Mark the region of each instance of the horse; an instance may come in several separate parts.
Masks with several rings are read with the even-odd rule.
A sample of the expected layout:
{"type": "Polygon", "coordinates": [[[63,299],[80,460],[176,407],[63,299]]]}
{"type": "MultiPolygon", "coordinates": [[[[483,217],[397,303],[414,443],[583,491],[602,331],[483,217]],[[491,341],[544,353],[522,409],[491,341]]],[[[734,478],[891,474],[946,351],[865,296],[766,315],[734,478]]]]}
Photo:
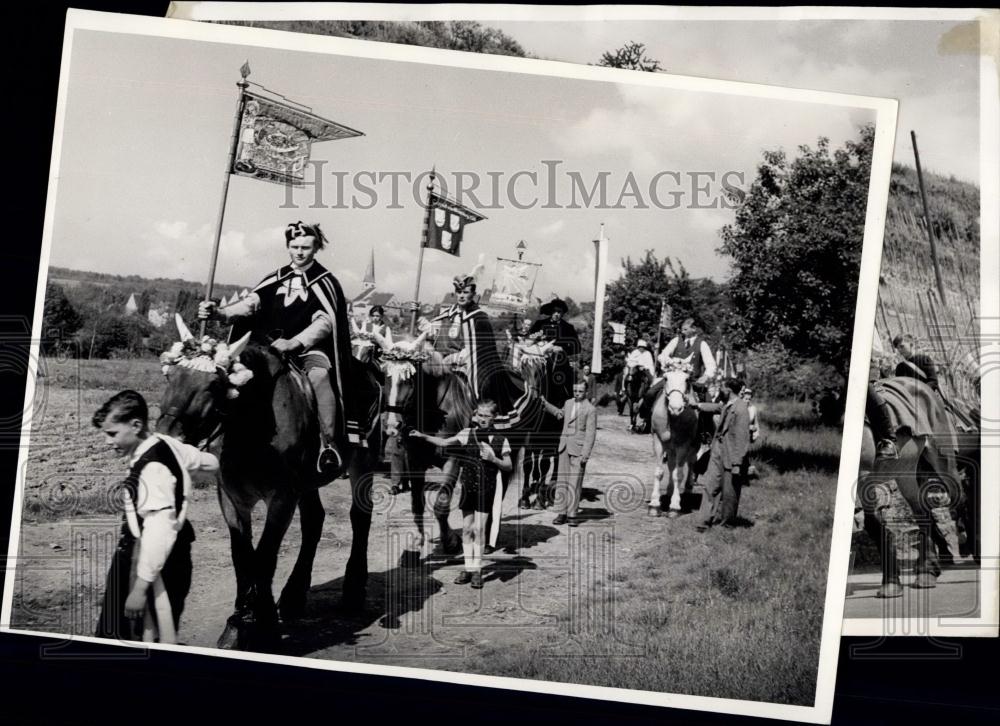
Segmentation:
{"type": "MultiPolygon", "coordinates": [[[[552,484],[558,475],[558,446],[562,429],[562,422],[549,412],[545,411],[538,426],[525,433],[522,446],[523,461],[522,465],[523,481],[520,505],[524,508],[544,509],[553,503],[554,493],[552,484]],[[533,506],[530,497],[535,493],[535,501],[533,506]]],[[[556,380],[554,360],[551,354],[552,346],[550,342],[533,345],[520,345],[515,360],[517,369],[524,381],[526,390],[545,399],[551,405],[560,409],[569,397],[564,380],[556,380]]]]}
{"type": "Polygon", "coordinates": [[[663,477],[665,463],[668,480],[666,495],[669,499],[668,516],[672,518],[677,517],[682,509],[682,494],[689,493],[693,485],[695,464],[699,446],[699,410],[688,403],[688,391],[691,366],[689,361],[670,361],[664,374],[665,384],[652,408],[651,421],[654,454],[656,463],[652,493],[648,508],[648,515],[656,517],[661,516],[661,481],[663,477]]]}
{"type": "Polygon", "coordinates": [[[437,368],[432,362],[425,366],[426,354],[419,353],[419,344],[408,353],[387,351],[384,355],[382,365],[385,376],[385,433],[389,440],[391,478],[395,488],[409,484],[411,495],[411,508],[419,538],[418,545],[422,547],[426,541],[423,519],[425,507],[424,497],[426,470],[433,466],[440,466],[444,477],[432,506],[440,528],[442,550],[447,554],[457,552],[461,542],[448,524],[451,496],[459,471],[458,461],[422,440],[410,438],[407,433],[413,429],[449,437],[470,425],[475,408],[475,399],[470,385],[463,375],[437,368]]]}
{"type": "MultiPolygon", "coordinates": [[[[443,474],[433,506],[441,535],[441,550],[448,555],[460,549],[460,540],[448,523],[452,495],[459,471],[459,461],[424,441],[408,437],[411,428],[447,437],[470,425],[476,404],[473,388],[463,372],[452,370],[432,355],[422,351],[425,332],[415,340],[384,348],[382,367],[385,379],[386,436],[395,438],[394,455],[390,460],[393,484],[409,482],[411,489],[411,501],[420,547],[426,542],[423,520],[426,470],[433,466],[440,466],[443,474]]],[[[509,439],[515,462],[525,452],[529,435],[541,431],[544,418],[538,390],[527,386],[515,421],[502,413],[493,425],[509,439]]]]}
{"type": "MultiPolygon", "coordinates": [[[[315,470],[320,441],[314,394],[305,375],[293,370],[285,359],[267,346],[250,340],[249,333],[228,349],[228,361],[203,356],[163,367],[167,380],[156,430],[193,444],[221,436],[220,475],[217,492],[224,520],[229,530],[237,590],[234,608],[216,645],[228,649],[273,650],[279,642],[278,620],[291,621],[302,615],[311,581],[311,571],[325,515],[317,488],[328,482],[315,470]],[[303,536],[293,569],[276,604],[271,589],[278,551],[297,507],[303,536]],[[266,519],[259,543],[254,548],[251,524],[252,509],[260,500],[266,504],[266,519]],[[231,360],[240,372],[228,373],[231,360]]],[[[367,577],[367,546],[371,521],[372,453],[379,451],[379,429],[369,421],[364,445],[359,442],[346,453],[352,493],[350,516],[353,538],[342,589],[341,608],[354,613],[364,605],[367,577]]],[[[369,394],[365,402],[377,408],[377,391],[365,386],[362,370],[354,382],[369,394]]],[[[194,339],[178,315],[177,323],[182,343],[194,339]]]]}
{"type": "Polygon", "coordinates": [[[864,527],[879,547],[883,580],[876,596],[885,599],[902,595],[896,551],[897,524],[888,518],[892,481],[915,515],[917,547],[914,588],[933,588],[941,571],[934,545],[935,537],[948,549],[957,549],[958,541],[950,511],[959,507],[963,496],[960,474],[955,458],[959,446],[957,437],[943,402],[932,388],[915,378],[893,377],[879,382],[883,398],[887,403],[896,432],[897,459],[875,460],[875,442],[869,422],[865,421],[857,494],[864,513],[864,527]]]}
{"type": "Polygon", "coordinates": [[[638,408],[651,382],[649,372],[645,367],[638,365],[631,365],[626,369],[623,387],[626,401],[628,405],[630,421],[629,432],[635,432],[638,408]]]}

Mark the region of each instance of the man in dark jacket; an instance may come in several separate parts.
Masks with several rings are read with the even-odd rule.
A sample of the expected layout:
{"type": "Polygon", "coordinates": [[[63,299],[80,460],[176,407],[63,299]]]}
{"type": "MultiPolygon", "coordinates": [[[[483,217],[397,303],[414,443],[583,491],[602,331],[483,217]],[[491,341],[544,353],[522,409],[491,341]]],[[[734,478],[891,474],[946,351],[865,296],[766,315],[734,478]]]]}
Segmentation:
{"type": "Polygon", "coordinates": [[[572,388],[575,378],[571,363],[581,353],[581,346],[577,332],[572,324],[565,320],[568,309],[567,304],[559,298],[555,298],[540,307],[540,314],[546,317],[536,320],[527,333],[527,338],[539,333],[542,340],[554,342],[560,350],[555,353],[552,369],[552,383],[559,393],[553,392],[549,400],[563,401],[572,397],[572,388]]]}
{"type": "Polygon", "coordinates": [[[715,523],[731,526],[735,523],[739,501],[741,480],[737,474],[750,445],[748,404],[739,396],[744,385],[738,379],[726,379],[720,386],[719,401],[714,403],[699,403],[698,408],[702,411],[721,414],[720,420],[711,444],[711,453],[706,473],[701,479],[704,489],[697,531],[704,532],[715,523]]]}

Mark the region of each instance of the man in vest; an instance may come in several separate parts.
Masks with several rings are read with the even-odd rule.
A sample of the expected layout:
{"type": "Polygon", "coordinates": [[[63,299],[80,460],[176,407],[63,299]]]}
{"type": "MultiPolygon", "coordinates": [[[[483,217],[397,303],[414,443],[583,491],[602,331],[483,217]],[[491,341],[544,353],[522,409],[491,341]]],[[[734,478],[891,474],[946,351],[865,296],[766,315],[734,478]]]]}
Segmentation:
{"type": "MultiPolygon", "coordinates": [[[[692,365],[690,401],[694,405],[705,400],[708,381],[714,377],[716,372],[716,362],[708,343],[704,340],[693,318],[687,318],[682,322],[681,333],[670,341],[659,356],[659,364],[664,367],[671,358],[685,360],[692,365]]],[[[658,379],[647,391],[639,410],[637,426],[642,431],[650,416],[653,406],[665,383],[664,379],[658,379]]]]}

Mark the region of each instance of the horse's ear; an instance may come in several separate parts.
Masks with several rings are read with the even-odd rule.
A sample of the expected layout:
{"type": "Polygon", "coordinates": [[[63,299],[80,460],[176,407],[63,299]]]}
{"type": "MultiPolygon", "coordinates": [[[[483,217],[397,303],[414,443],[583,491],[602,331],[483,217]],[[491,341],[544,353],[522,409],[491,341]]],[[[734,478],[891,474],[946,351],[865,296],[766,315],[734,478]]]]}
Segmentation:
{"type": "Polygon", "coordinates": [[[229,352],[231,360],[236,360],[246,347],[249,341],[250,333],[248,332],[229,348],[229,352]]]}
{"type": "Polygon", "coordinates": [[[179,313],[175,313],[175,321],[180,337],[181,342],[185,342],[194,337],[186,325],[183,319],[179,313]]]}

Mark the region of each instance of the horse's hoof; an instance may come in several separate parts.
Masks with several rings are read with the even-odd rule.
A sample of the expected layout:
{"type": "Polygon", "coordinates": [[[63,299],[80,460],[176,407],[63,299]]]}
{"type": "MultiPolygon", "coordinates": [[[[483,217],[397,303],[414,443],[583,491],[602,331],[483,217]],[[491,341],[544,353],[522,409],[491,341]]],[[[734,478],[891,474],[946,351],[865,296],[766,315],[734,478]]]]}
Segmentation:
{"type": "Polygon", "coordinates": [[[675,519],[679,517],[681,513],[677,510],[670,510],[666,515],[668,519],[675,519]]]}
{"type": "Polygon", "coordinates": [[[647,511],[649,517],[658,517],[662,516],[662,512],[659,508],[650,506],[647,511]]]}
{"type": "Polygon", "coordinates": [[[898,583],[892,582],[881,585],[875,596],[877,598],[889,599],[902,596],[903,592],[903,587],[898,583]]]}
{"type": "Polygon", "coordinates": [[[928,589],[935,588],[937,577],[930,573],[925,572],[917,575],[911,585],[912,588],[921,589],[928,589]]]}
{"type": "Polygon", "coordinates": [[[399,486],[393,485],[390,489],[390,493],[395,496],[395,495],[399,495],[402,491],[402,490],[399,486]]]}
{"type": "Polygon", "coordinates": [[[218,649],[229,650],[241,650],[241,631],[240,626],[228,621],[226,627],[218,639],[216,646],[218,649]]]}
{"type": "Polygon", "coordinates": [[[279,615],[282,621],[287,622],[293,622],[299,620],[303,616],[305,611],[306,599],[304,595],[300,595],[290,596],[283,593],[279,600],[277,607],[279,615]]]}

